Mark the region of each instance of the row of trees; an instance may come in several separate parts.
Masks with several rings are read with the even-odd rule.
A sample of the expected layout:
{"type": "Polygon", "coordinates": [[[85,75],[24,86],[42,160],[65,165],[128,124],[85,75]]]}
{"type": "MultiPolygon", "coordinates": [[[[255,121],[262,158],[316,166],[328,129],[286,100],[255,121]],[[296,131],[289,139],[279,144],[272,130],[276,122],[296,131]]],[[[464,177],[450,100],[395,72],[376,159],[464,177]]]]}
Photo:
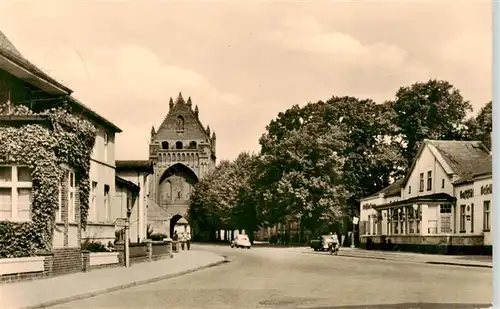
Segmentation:
{"type": "Polygon", "coordinates": [[[198,231],[212,231],[219,228],[244,229],[251,233],[260,227],[271,226],[284,220],[288,216],[301,217],[301,227],[314,233],[319,226],[318,222],[334,223],[357,214],[360,198],[374,193],[388,185],[390,180],[401,176],[411,163],[423,139],[457,139],[480,140],[489,148],[492,123],[492,105],[490,101],[475,117],[467,119],[467,115],[472,109],[470,103],[463,98],[458,90],[447,81],[431,80],[398,89],[394,100],[378,104],[372,100],[346,96],[340,97],[335,96],[324,102],[309,103],[302,107],[293,106],[271,121],[260,139],[261,151],[257,154],[242,153],[233,161],[223,161],[209,174],[196,185],[190,208],[190,220],[198,231]]]}

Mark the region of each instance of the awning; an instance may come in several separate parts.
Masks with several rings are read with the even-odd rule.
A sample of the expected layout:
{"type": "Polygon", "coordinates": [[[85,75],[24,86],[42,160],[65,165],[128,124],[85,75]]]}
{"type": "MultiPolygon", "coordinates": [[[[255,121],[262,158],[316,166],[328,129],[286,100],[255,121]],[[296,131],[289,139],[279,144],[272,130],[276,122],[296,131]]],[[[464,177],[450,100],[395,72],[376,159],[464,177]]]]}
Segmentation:
{"type": "Polygon", "coordinates": [[[403,206],[410,206],[414,204],[423,204],[431,202],[435,203],[444,202],[451,203],[456,201],[456,198],[448,194],[444,193],[439,193],[435,194],[428,195],[420,196],[408,199],[380,205],[373,206],[374,209],[378,210],[395,208],[403,206]]]}

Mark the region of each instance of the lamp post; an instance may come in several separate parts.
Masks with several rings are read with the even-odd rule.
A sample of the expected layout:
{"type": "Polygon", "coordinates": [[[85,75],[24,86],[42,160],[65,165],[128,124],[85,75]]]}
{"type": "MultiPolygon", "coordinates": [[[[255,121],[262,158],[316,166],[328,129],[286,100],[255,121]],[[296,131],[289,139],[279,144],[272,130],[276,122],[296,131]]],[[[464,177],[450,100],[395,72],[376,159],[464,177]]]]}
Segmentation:
{"type": "Polygon", "coordinates": [[[129,267],[130,265],[130,256],[129,239],[130,235],[129,237],[130,230],[129,232],[130,219],[131,211],[130,207],[127,211],[126,221],[124,229],[125,229],[124,237],[125,245],[124,250],[125,248],[125,267],[129,267]]]}

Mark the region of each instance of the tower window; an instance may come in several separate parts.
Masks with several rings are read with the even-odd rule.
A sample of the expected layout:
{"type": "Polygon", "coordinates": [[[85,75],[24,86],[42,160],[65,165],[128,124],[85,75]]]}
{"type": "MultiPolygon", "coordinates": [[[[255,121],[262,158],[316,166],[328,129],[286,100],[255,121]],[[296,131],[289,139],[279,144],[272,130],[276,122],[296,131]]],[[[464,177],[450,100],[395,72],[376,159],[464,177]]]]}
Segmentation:
{"type": "Polygon", "coordinates": [[[195,141],[191,141],[189,145],[190,147],[190,149],[196,149],[197,147],[197,143],[195,141]]]}
{"type": "Polygon", "coordinates": [[[169,149],[169,143],[165,141],[164,141],[161,143],[162,149],[169,149]]]}
{"type": "Polygon", "coordinates": [[[177,141],[176,144],[176,149],[183,149],[183,145],[181,141],[177,141]]]}
{"type": "Polygon", "coordinates": [[[183,116],[178,115],[180,116],[177,117],[176,130],[179,131],[183,131],[184,129],[184,120],[183,116]]]}

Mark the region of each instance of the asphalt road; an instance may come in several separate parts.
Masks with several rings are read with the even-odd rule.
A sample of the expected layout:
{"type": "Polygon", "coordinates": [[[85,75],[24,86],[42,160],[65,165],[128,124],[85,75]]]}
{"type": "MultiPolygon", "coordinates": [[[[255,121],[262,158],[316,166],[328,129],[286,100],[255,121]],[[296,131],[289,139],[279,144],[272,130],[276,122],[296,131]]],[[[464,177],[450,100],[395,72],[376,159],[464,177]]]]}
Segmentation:
{"type": "Polygon", "coordinates": [[[179,277],[90,298],[61,305],[53,308],[239,308],[353,308],[412,308],[431,309],[485,308],[490,306],[492,295],[492,269],[482,268],[421,264],[416,263],[332,256],[325,254],[299,252],[290,249],[274,248],[231,249],[227,247],[203,246],[195,246],[195,250],[209,250],[231,258],[232,262],[179,277]]]}

